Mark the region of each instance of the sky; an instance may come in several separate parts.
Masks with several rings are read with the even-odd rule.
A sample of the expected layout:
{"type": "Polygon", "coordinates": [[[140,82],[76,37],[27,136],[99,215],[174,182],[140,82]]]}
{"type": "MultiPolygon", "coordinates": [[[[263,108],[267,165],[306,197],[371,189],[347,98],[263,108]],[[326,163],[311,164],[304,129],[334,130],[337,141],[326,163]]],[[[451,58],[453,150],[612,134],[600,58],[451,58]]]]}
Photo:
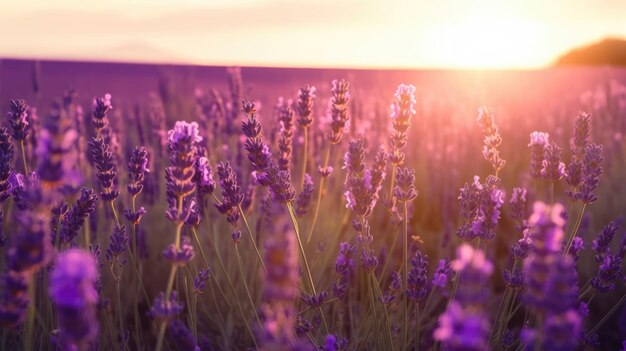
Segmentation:
{"type": "Polygon", "coordinates": [[[376,0],[366,1],[344,0],[125,0],[92,1],[88,0],[0,0],[0,57],[16,57],[66,59],[265,66],[378,68],[499,68],[532,69],[548,66],[560,55],[573,48],[609,37],[626,37],[626,1],[618,0],[438,0],[376,0]]]}

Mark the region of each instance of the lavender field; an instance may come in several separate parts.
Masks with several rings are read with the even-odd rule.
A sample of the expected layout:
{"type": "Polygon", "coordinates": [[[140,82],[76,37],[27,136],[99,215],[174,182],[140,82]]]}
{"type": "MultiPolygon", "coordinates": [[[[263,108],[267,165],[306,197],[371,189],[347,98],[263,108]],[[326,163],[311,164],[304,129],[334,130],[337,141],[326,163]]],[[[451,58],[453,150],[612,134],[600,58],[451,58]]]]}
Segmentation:
{"type": "Polygon", "coordinates": [[[626,68],[562,68],[522,71],[284,69],[16,60],[0,59],[0,110],[6,114],[0,133],[0,302],[1,350],[552,350],[626,350],[626,296],[624,260],[626,243],[626,68]]]}

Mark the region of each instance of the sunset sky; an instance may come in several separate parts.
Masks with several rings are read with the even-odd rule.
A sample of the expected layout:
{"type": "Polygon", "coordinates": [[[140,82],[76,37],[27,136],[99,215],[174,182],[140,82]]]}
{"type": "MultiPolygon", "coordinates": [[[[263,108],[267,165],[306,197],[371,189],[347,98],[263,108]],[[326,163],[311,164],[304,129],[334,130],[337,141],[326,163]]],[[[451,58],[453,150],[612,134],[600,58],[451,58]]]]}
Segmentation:
{"type": "Polygon", "coordinates": [[[76,0],[0,0],[0,57],[24,57],[239,65],[323,67],[459,68],[537,68],[549,65],[558,56],[571,48],[607,37],[626,37],[626,0],[533,0],[517,1],[483,0],[424,1],[420,0],[397,1],[381,0],[363,1],[341,0],[291,1],[283,0],[118,0],[98,1],[76,0]]]}

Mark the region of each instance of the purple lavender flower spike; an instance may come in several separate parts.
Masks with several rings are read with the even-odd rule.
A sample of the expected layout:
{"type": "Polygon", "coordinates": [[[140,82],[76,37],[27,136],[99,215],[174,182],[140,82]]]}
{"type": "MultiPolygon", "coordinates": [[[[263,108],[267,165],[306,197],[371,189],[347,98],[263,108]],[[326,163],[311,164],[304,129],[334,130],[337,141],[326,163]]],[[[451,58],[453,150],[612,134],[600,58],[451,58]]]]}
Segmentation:
{"type": "Polygon", "coordinates": [[[601,232],[597,235],[595,240],[593,240],[592,248],[596,253],[595,260],[599,263],[603,261],[605,256],[610,253],[610,246],[617,232],[620,228],[620,224],[618,220],[615,220],[606,225],[601,232]]]}
{"type": "Polygon", "coordinates": [[[313,86],[306,85],[299,90],[298,97],[296,104],[296,109],[299,115],[298,122],[301,127],[306,127],[310,126],[313,122],[313,113],[314,101],[316,96],[315,94],[316,88],[313,86]]]}
{"type": "Polygon", "coordinates": [[[341,141],[344,131],[345,126],[349,119],[348,112],[348,104],[350,99],[349,86],[350,84],[345,79],[339,80],[336,79],[332,81],[331,95],[332,93],[331,104],[331,116],[332,120],[331,125],[331,130],[327,135],[328,140],[333,144],[337,144],[341,141]]]}
{"type": "Polygon", "coordinates": [[[484,158],[490,163],[497,174],[505,166],[506,162],[501,157],[498,148],[502,141],[497,125],[495,123],[494,112],[486,108],[483,107],[479,109],[478,121],[484,136],[484,144],[482,153],[484,158]]]}
{"type": "Polygon", "coordinates": [[[415,199],[418,195],[414,185],[415,183],[415,170],[403,167],[397,169],[396,175],[396,179],[394,191],[394,195],[398,201],[403,202],[407,202],[415,199]]]}
{"type": "Polygon", "coordinates": [[[239,216],[238,206],[240,205],[243,200],[243,196],[237,179],[237,175],[231,167],[229,162],[220,162],[217,167],[217,171],[220,185],[222,189],[222,196],[221,203],[215,205],[219,212],[226,215],[229,222],[234,225],[238,222],[239,216]]]}
{"type": "Polygon", "coordinates": [[[97,178],[100,183],[102,189],[100,193],[101,199],[108,202],[115,200],[120,193],[115,188],[115,181],[117,174],[113,153],[111,152],[108,144],[106,144],[103,138],[93,138],[89,143],[89,147],[92,160],[95,162],[97,172],[96,173],[97,178]]]}
{"type": "Polygon", "coordinates": [[[465,310],[459,303],[454,301],[450,303],[447,309],[439,318],[439,324],[433,335],[435,339],[441,342],[445,350],[454,351],[465,351],[470,350],[481,351],[489,349],[488,340],[491,327],[489,322],[485,315],[481,311],[475,312],[465,310]]]}
{"type": "Polygon", "coordinates": [[[195,175],[196,189],[199,197],[202,198],[208,196],[212,194],[215,188],[215,183],[211,166],[210,166],[208,158],[204,157],[198,157],[196,161],[196,170],[195,175]]]}
{"type": "Polygon", "coordinates": [[[80,196],[75,203],[64,217],[61,226],[60,237],[61,243],[67,244],[72,242],[77,236],[80,229],[84,223],[86,218],[88,218],[94,214],[98,198],[92,189],[82,188],[80,196]]]}
{"type": "Polygon", "coordinates": [[[441,288],[445,288],[449,280],[451,271],[449,258],[439,260],[438,265],[433,276],[431,284],[434,286],[441,288]]]}
{"type": "Polygon", "coordinates": [[[127,187],[128,192],[131,197],[134,197],[138,195],[142,192],[144,185],[144,181],[146,173],[149,173],[148,164],[148,152],[146,148],[142,146],[139,146],[134,148],[128,162],[128,177],[129,179],[127,187]]]}
{"type": "Polygon", "coordinates": [[[125,226],[116,224],[114,226],[113,232],[110,238],[110,242],[105,253],[106,259],[110,262],[114,262],[120,266],[124,266],[126,262],[120,256],[126,251],[126,247],[128,243],[128,238],[126,232],[125,226]]]}
{"type": "Polygon", "coordinates": [[[418,249],[412,259],[411,257],[411,269],[408,275],[408,285],[406,293],[410,300],[418,302],[425,298],[431,289],[430,282],[427,277],[428,269],[428,256],[422,254],[418,249]]]}
{"type": "Polygon", "coordinates": [[[72,249],[62,253],[56,260],[55,268],[50,275],[49,294],[56,308],[62,334],[77,345],[85,345],[96,338],[98,333],[98,323],[96,313],[96,305],[98,301],[98,294],[95,288],[95,284],[99,277],[96,261],[89,251],[78,249],[72,249]]]}
{"type": "Polygon", "coordinates": [[[98,133],[104,128],[108,125],[107,114],[113,107],[111,103],[111,94],[105,94],[103,98],[96,97],[93,101],[93,117],[92,122],[95,129],[98,133]]]}
{"type": "Polygon", "coordinates": [[[198,271],[198,273],[194,279],[194,285],[193,292],[196,294],[201,294],[206,287],[206,282],[212,274],[212,272],[210,268],[206,268],[208,269],[202,269],[198,271]]]}
{"type": "Polygon", "coordinates": [[[11,188],[11,184],[9,180],[12,171],[11,164],[14,154],[14,148],[8,130],[4,127],[0,127],[0,203],[4,201],[10,197],[11,188]]]}
{"type": "Polygon", "coordinates": [[[83,181],[82,177],[75,167],[78,161],[78,156],[75,149],[75,145],[78,139],[78,134],[73,125],[73,121],[69,117],[59,102],[56,102],[51,109],[48,120],[44,128],[40,131],[39,135],[38,146],[36,152],[38,163],[37,173],[45,186],[49,188],[59,188],[63,187],[67,190],[78,192],[78,188],[83,181]]]}
{"type": "Polygon", "coordinates": [[[511,217],[515,222],[516,229],[517,229],[521,232],[525,229],[527,224],[525,219],[528,217],[527,208],[527,190],[524,188],[519,188],[517,187],[513,189],[509,203],[511,211],[510,213],[511,217]]]}
{"type": "Polygon", "coordinates": [[[292,157],[293,136],[294,124],[293,125],[294,112],[291,107],[293,101],[289,100],[286,101],[281,97],[278,102],[277,107],[280,126],[280,135],[278,143],[280,153],[278,161],[280,170],[289,171],[292,157]]]}
{"type": "Polygon", "coordinates": [[[615,281],[624,280],[625,275],[622,269],[623,257],[616,255],[608,254],[604,256],[598,268],[598,271],[591,281],[591,287],[597,291],[603,293],[611,291],[615,289],[615,281]]]}
{"type": "Polygon", "coordinates": [[[565,164],[561,160],[561,156],[562,150],[555,142],[551,142],[544,146],[544,159],[542,162],[542,166],[541,173],[542,177],[551,182],[556,182],[562,178],[565,174],[565,164]]]}
{"type": "Polygon", "coordinates": [[[168,131],[168,141],[169,161],[170,165],[166,169],[166,182],[168,206],[166,214],[171,221],[179,223],[184,223],[190,215],[190,206],[193,201],[188,197],[197,189],[193,179],[195,174],[196,150],[196,145],[202,141],[202,139],[199,134],[198,124],[195,122],[189,123],[182,121],[177,121],[173,129],[168,131]]]}
{"type": "Polygon", "coordinates": [[[313,181],[310,175],[305,174],[304,183],[304,187],[302,191],[298,195],[296,199],[295,206],[295,212],[298,217],[303,217],[310,210],[312,194],[314,190],[314,186],[313,181]]]}
{"type": "Polygon", "coordinates": [[[12,128],[12,132],[11,134],[14,140],[21,142],[25,140],[28,136],[31,126],[30,119],[28,113],[30,108],[24,100],[17,99],[19,100],[10,100],[10,110],[7,115],[10,124],[12,128]]]}
{"type": "Polygon", "coordinates": [[[176,265],[183,266],[189,262],[193,259],[195,253],[189,237],[183,237],[182,242],[178,250],[174,244],[170,244],[167,249],[164,250],[163,253],[164,258],[169,261],[172,265],[176,265]]]}
{"type": "Polygon", "coordinates": [[[412,120],[416,113],[415,108],[416,99],[415,98],[415,86],[400,84],[397,89],[394,96],[394,101],[391,106],[391,112],[392,126],[394,130],[389,140],[390,152],[389,161],[396,167],[404,163],[405,156],[402,151],[407,143],[407,132],[412,120]]]}
{"type": "Polygon", "coordinates": [[[537,179],[541,177],[541,170],[542,170],[545,151],[545,146],[549,144],[549,134],[547,133],[535,131],[530,134],[530,142],[528,145],[531,150],[530,173],[533,178],[537,179]]]}
{"type": "Polygon", "coordinates": [[[584,157],[585,148],[590,144],[591,130],[591,115],[587,113],[583,112],[579,112],[576,118],[575,123],[574,136],[572,142],[571,148],[576,158],[581,159],[584,157]]]}
{"type": "Polygon", "coordinates": [[[582,201],[583,203],[588,204],[595,202],[598,198],[594,193],[598,186],[601,173],[602,174],[603,170],[600,164],[604,159],[603,153],[603,149],[602,145],[590,144],[585,148],[585,152],[583,160],[583,179],[577,194],[573,197],[582,201]]]}
{"type": "Polygon", "coordinates": [[[172,291],[169,300],[165,300],[165,294],[161,291],[157,297],[156,297],[152,306],[149,313],[151,317],[157,320],[164,321],[170,321],[183,311],[184,307],[183,303],[178,301],[178,296],[176,291],[172,291]]]}
{"type": "Polygon", "coordinates": [[[445,350],[488,350],[491,325],[483,307],[487,297],[482,288],[484,283],[487,282],[493,271],[493,264],[485,258],[485,254],[481,251],[476,251],[468,244],[463,244],[457,251],[457,259],[452,262],[451,267],[458,272],[461,288],[457,291],[456,299],[449,304],[446,310],[439,318],[439,324],[433,335],[436,340],[440,341],[445,350]]]}

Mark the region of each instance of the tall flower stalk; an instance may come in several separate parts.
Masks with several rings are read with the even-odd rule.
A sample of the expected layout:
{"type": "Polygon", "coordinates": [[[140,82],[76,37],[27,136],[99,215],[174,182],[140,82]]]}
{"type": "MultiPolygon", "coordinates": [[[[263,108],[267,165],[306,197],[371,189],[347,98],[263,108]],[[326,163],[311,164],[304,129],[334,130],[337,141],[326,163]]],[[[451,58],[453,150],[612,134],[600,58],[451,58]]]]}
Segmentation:
{"type": "MultiPolygon", "coordinates": [[[[191,214],[194,203],[190,196],[195,190],[196,186],[193,180],[195,172],[194,164],[196,160],[196,145],[202,141],[199,132],[197,122],[188,123],[183,121],[178,121],[172,130],[168,131],[168,146],[170,166],[166,168],[166,179],[168,203],[166,214],[167,218],[175,224],[175,234],[174,243],[163,253],[172,263],[165,291],[161,299],[154,302],[157,313],[162,305],[167,306],[177,299],[172,294],[178,266],[184,266],[193,256],[193,247],[187,243],[181,244],[181,229],[191,214]]],[[[159,333],[156,346],[157,351],[161,350],[167,325],[172,316],[177,314],[178,308],[174,310],[167,309],[157,317],[160,317],[159,333]]]]}
{"type": "Polygon", "coordinates": [[[403,210],[403,227],[402,231],[403,241],[403,256],[404,278],[403,284],[404,288],[407,292],[403,294],[404,325],[403,334],[403,349],[407,348],[408,326],[408,316],[409,312],[408,303],[409,270],[408,253],[409,246],[408,237],[408,207],[407,202],[411,201],[417,197],[417,192],[415,189],[415,177],[414,170],[407,168],[399,168],[396,174],[396,184],[394,190],[394,197],[402,204],[403,210]]]}
{"type": "Polygon", "coordinates": [[[412,119],[415,115],[415,105],[416,101],[415,96],[415,86],[400,84],[397,89],[394,96],[394,100],[391,106],[391,115],[393,131],[389,139],[390,153],[389,161],[392,167],[390,181],[389,196],[392,197],[393,193],[395,178],[395,173],[397,168],[405,162],[405,155],[402,150],[406,147],[408,135],[407,133],[412,119]]]}
{"type": "Polygon", "coordinates": [[[28,174],[29,172],[25,148],[25,141],[28,137],[31,127],[30,119],[28,113],[30,108],[24,100],[10,100],[10,111],[7,115],[10,124],[12,128],[12,132],[11,134],[14,140],[19,142],[21,154],[22,163],[24,174],[28,174]]]}
{"type": "Polygon", "coordinates": [[[322,164],[319,168],[320,181],[317,194],[315,208],[312,220],[307,237],[307,244],[309,244],[315,229],[319,214],[323,193],[324,187],[326,180],[331,173],[332,169],[329,164],[333,146],[341,142],[346,124],[349,120],[348,109],[350,99],[349,86],[349,82],[343,79],[339,80],[336,79],[332,81],[331,95],[332,93],[331,104],[331,130],[326,134],[328,143],[322,164]]]}

